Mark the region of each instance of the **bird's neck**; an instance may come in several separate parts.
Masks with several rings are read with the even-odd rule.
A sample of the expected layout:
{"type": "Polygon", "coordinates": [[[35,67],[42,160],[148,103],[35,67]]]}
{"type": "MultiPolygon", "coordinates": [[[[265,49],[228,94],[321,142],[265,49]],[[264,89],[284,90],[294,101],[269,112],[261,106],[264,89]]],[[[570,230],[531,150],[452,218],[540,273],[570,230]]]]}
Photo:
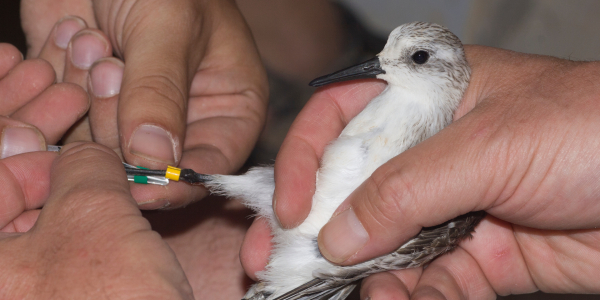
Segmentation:
{"type": "Polygon", "coordinates": [[[389,85],[386,89],[369,103],[361,113],[351,120],[351,121],[341,134],[350,136],[363,135],[370,132],[391,140],[406,140],[406,146],[411,146],[434,134],[450,123],[455,106],[455,101],[443,98],[445,94],[428,87],[418,89],[389,85]]]}
{"type": "Polygon", "coordinates": [[[371,101],[360,114],[353,118],[340,135],[339,141],[343,144],[345,140],[353,140],[362,150],[367,163],[362,174],[368,176],[381,165],[411,147],[438,132],[450,122],[454,108],[447,106],[448,100],[435,98],[439,93],[431,93],[432,89],[410,89],[394,86],[389,86],[382,93],[371,101]]]}

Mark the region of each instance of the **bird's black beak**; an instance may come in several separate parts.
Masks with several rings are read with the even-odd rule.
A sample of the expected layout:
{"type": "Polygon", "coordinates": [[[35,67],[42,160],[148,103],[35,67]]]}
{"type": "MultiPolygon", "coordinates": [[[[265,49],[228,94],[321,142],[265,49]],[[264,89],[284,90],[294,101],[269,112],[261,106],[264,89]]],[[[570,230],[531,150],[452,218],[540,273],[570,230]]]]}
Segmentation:
{"type": "Polygon", "coordinates": [[[374,58],[357,65],[338,71],[328,75],[322,76],[311,81],[309,85],[313,87],[320,87],[332,83],[350,80],[369,78],[376,78],[376,75],[380,74],[384,74],[385,72],[381,67],[380,62],[378,57],[374,58]]]}

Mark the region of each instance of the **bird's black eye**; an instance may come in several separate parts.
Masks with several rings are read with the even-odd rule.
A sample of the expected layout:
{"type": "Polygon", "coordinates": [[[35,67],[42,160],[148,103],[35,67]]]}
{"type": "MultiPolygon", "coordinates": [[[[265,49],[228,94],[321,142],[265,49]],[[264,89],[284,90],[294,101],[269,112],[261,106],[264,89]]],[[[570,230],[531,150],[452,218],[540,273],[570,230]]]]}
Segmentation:
{"type": "Polygon", "coordinates": [[[429,58],[429,53],[425,51],[421,50],[416,52],[412,55],[412,60],[417,64],[422,64],[426,63],[429,58]]]}

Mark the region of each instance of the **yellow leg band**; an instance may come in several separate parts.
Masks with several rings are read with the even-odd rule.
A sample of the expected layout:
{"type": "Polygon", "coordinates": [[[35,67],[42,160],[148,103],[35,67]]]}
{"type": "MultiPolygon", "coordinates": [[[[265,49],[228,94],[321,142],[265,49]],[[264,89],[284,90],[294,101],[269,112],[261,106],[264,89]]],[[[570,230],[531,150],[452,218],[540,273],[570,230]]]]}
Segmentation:
{"type": "Polygon", "coordinates": [[[165,177],[171,180],[178,181],[179,181],[180,176],[181,172],[181,169],[175,167],[169,166],[168,167],[166,171],[165,177]]]}

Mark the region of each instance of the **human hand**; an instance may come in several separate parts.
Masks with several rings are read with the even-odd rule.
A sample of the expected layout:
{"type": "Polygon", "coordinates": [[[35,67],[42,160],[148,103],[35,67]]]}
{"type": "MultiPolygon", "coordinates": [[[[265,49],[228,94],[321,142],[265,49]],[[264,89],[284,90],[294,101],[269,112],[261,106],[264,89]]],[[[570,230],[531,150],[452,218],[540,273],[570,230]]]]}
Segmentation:
{"type": "MultiPolygon", "coordinates": [[[[21,153],[44,150],[47,144],[55,144],[68,128],[86,112],[89,104],[88,96],[82,88],[69,82],[51,85],[55,77],[51,65],[40,59],[30,59],[24,62],[17,48],[7,44],[0,44],[0,112],[0,132],[2,136],[0,140],[0,187],[0,235],[27,232],[35,223],[50,192],[50,169],[57,153],[49,152],[21,153]]],[[[166,220],[161,220],[165,213],[149,216],[155,231],[170,226],[163,239],[173,250],[197,296],[210,297],[226,295],[232,298],[241,298],[247,285],[239,262],[236,258],[247,226],[246,219],[247,211],[236,207],[224,199],[208,201],[191,206],[166,220]],[[181,234],[172,234],[175,223],[183,227],[181,234]],[[182,218],[188,218],[186,222],[181,222],[182,218]]]]}
{"type": "MultiPolygon", "coordinates": [[[[438,134],[400,155],[381,167],[337,209],[355,214],[368,234],[367,242],[354,244],[352,234],[336,215],[322,230],[319,239],[321,253],[330,260],[345,265],[357,263],[393,251],[424,227],[438,224],[469,211],[486,210],[490,215],[476,229],[475,238],[464,242],[453,253],[438,258],[423,271],[415,270],[378,274],[364,281],[361,294],[365,298],[394,297],[420,299],[465,297],[478,299],[493,298],[496,294],[527,293],[539,289],[547,292],[578,293],[600,291],[597,278],[599,247],[597,190],[598,157],[594,155],[600,143],[595,133],[600,119],[597,115],[599,90],[595,84],[600,66],[596,63],[574,62],[546,57],[522,54],[491,48],[471,46],[465,48],[473,72],[470,85],[455,116],[456,122],[438,134]]],[[[309,211],[319,157],[327,143],[336,137],[349,119],[356,115],[381,87],[380,83],[344,83],[319,90],[296,120],[276,160],[276,211],[282,224],[292,227],[302,221],[309,211]]],[[[246,238],[242,255],[246,271],[250,274],[263,268],[268,254],[268,232],[264,224],[254,224],[246,238]]]]}
{"type": "MultiPolygon", "coordinates": [[[[143,1],[125,2],[121,0],[107,1],[72,0],[51,1],[47,0],[22,1],[22,15],[23,25],[30,47],[28,55],[34,56],[38,54],[52,63],[58,71],[64,66],[63,79],[87,87],[91,97],[89,117],[90,130],[86,130],[86,122],[72,132],[66,140],[93,139],[120,153],[124,160],[132,164],[155,168],[165,168],[167,164],[190,168],[202,173],[232,173],[241,166],[251,151],[264,121],[267,98],[266,76],[249,32],[233,1],[143,1]],[[85,22],[63,19],[52,31],[48,31],[65,13],[81,16],[85,22]],[[94,60],[108,56],[112,51],[126,63],[111,59],[103,59],[93,65],[94,60]],[[81,63],[76,63],[77,57],[81,58],[81,63]]],[[[206,189],[182,184],[173,184],[166,186],[132,186],[133,195],[143,208],[172,207],[183,205],[206,195],[206,189]]]]}
{"type": "Polygon", "coordinates": [[[25,233],[19,233],[34,224],[25,224],[20,228],[15,228],[10,235],[5,233],[0,241],[0,262],[4,271],[0,274],[0,298],[5,299],[108,298],[129,299],[193,299],[191,289],[180,266],[171,250],[156,232],[152,231],[148,222],[141,214],[132,198],[120,160],[112,150],[96,144],[80,143],[65,146],[60,155],[48,152],[34,152],[12,157],[0,161],[3,166],[1,176],[22,189],[10,190],[16,194],[6,196],[19,197],[19,192],[26,193],[30,201],[37,201],[42,195],[29,193],[25,186],[39,184],[34,180],[40,176],[48,179],[42,183],[47,199],[35,226],[25,233]],[[24,160],[39,162],[34,167],[30,164],[22,164],[24,160]]]}
{"type": "Polygon", "coordinates": [[[13,45],[0,43],[0,159],[21,153],[35,151],[46,150],[46,143],[56,143],[69,127],[86,112],[89,105],[88,97],[83,90],[75,85],[64,83],[52,85],[55,79],[52,67],[45,61],[38,59],[23,61],[20,53],[13,45]]]}

